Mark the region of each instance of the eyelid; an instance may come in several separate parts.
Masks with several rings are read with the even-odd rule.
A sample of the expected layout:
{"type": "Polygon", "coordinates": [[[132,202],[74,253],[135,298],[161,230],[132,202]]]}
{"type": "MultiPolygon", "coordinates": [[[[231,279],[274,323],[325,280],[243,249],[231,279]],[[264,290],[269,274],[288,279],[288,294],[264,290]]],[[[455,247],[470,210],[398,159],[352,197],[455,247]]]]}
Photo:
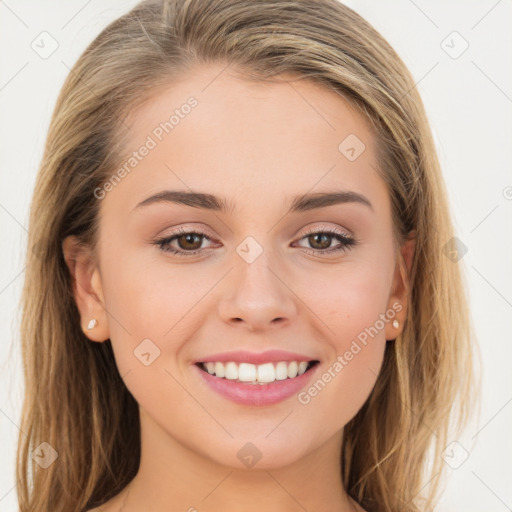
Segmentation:
{"type": "MultiPolygon", "coordinates": [[[[200,228],[194,225],[180,224],[177,228],[166,234],[159,235],[155,238],[165,238],[183,233],[196,232],[200,234],[204,233],[212,241],[216,239],[216,238],[212,230],[207,227],[203,224],[200,228]]],[[[307,228],[302,232],[299,231],[296,236],[302,238],[311,234],[317,233],[320,231],[333,231],[340,235],[344,236],[347,238],[355,239],[354,235],[348,230],[336,225],[332,226],[326,225],[316,225],[316,224],[307,228]]]]}
{"type": "Polygon", "coordinates": [[[181,234],[183,233],[196,232],[199,234],[203,234],[207,235],[211,240],[216,238],[212,230],[207,227],[203,224],[199,226],[192,224],[193,225],[185,224],[179,224],[177,227],[166,229],[164,233],[155,237],[158,238],[165,238],[181,234]]]}
{"type": "Polygon", "coordinates": [[[320,231],[328,231],[335,232],[340,235],[344,236],[347,238],[354,239],[354,235],[349,231],[345,229],[338,226],[325,226],[327,225],[319,226],[315,225],[315,226],[306,229],[306,231],[301,234],[301,238],[310,234],[316,233],[320,231]]]}

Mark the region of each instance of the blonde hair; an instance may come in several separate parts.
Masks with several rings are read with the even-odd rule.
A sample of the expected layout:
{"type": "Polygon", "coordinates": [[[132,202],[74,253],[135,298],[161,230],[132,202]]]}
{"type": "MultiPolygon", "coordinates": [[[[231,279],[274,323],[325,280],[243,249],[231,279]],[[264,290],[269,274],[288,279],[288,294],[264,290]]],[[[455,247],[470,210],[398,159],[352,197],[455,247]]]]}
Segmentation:
{"type": "Polygon", "coordinates": [[[340,473],[348,493],[370,512],[430,510],[435,501],[443,464],[441,457],[452,424],[460,431],[469,416],[469,396],[474,382],[471,349],[472,330],[460,264],[447,257],[447,248],[453,248],[453,228],[440,168],[424,108],[411,75],[394,50],[372,26],[351,9],[334,0],[277,0],[272,2],[252,0],[146,0],[105,28],[82,54],[67,77],[55,107],[33,195],[22,303],[21,333],[25,391],[17,453],[17,475],[20,512],[78,512],[103,503],[121,491],[137,473],[140,456],[140,428],[137,404],[118,373],[110,341],[92,344],[83,332],[61,246],[66,235],[76,235],[85,246],[95,247],[99,218],[95,189],[109,179],[120,160],[128,132],[123,119],[158,89],[179,80],[196,64],[224,61],[254,80],[264,80],[285,73],[312,80],[338,93],[360,112],[374,128],[380,173],[389,190],[396,241],[400,244],[413,234],[416,245],[409,278],[407,317],[402,334],[387,344],[382,368],[373,391],[359,412],[344,428],[340,473]],[[31,460],[31,453],[44,441],[58,451],[58,459],[46,469],[31,460]],[[433,448],[433,467],[427,472],[428,451],[433,448]],[[430,483],[420,503],[419,493],[427,479],[430,483]]]}

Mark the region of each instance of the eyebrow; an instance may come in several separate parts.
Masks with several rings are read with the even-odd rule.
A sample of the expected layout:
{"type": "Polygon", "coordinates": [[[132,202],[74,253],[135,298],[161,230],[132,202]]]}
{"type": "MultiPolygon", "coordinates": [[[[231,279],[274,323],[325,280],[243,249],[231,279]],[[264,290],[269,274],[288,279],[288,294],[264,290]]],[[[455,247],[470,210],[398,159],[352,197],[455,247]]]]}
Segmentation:
{"type": "MultiPolygon", "coordinates": [[[[164,190],[153,195],[145,199],[137,205],[134,210],[157,203],[172,203],[224,213],[235,211],[235,204],[227,199],[218,197],[207,193],[164,190]]],[[[366,206],[373,211],[373,207],[370,201],[364,195],[351,191],[341,190],[343,191],[311,193],[301,195],[294,197],[287,213],[302,212],[326,207],[338,204],[351,203],[358,203],[366,206]]]]}

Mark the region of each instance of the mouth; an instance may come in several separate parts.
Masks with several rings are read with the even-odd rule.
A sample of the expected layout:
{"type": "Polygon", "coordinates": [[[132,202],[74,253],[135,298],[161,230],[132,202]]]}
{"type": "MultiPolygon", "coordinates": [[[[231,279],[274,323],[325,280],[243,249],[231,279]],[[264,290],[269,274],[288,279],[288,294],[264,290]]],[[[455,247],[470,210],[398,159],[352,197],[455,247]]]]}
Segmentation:
{"type": "Polygon", "coordinates": [[[235,403],[248,406],[269,406],[292,398],[312,380],[320,367],[321,361],[316,359],[310,354],[274,349],[261,352],[241,350],[205,355],[195,360],[192,365],[201,383],[218,395],[235,403]]]}
{"type": "Polygon", "coordinates": [[[318,359],[308,361],[290,361],[268,362],[261,364],[254,364],[243,362],[228,361],[226,362],[219,361],[197,362],[195,364],[199,369],[220,380],[229,381],[236,383],[252,385],[267,385],[279,381],[294,380],[308,372],[319,363],[318,359]]]}

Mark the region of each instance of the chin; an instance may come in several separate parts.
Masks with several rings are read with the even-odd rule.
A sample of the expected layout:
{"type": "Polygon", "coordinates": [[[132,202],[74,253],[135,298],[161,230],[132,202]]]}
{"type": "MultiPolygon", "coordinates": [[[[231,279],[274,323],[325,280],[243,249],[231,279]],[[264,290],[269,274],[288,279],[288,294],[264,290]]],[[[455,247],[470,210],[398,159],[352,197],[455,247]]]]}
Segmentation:
{"type": "MultiPolygon", "coordinates": [[[[280,468],[293,464],[308,454],[308,450],[312,450],[311,436],[291,438],[282,431],[280,436],[277,428],[275,432],[270,429],[264,433],[242,436],[216,443],[209,443],[212,448],[204,455],[214,462],[234,469],[251,471],[260,470],[268,470],[280,468]]],[[[317,444],[322,444],[320,439],[317,444]]]]}

